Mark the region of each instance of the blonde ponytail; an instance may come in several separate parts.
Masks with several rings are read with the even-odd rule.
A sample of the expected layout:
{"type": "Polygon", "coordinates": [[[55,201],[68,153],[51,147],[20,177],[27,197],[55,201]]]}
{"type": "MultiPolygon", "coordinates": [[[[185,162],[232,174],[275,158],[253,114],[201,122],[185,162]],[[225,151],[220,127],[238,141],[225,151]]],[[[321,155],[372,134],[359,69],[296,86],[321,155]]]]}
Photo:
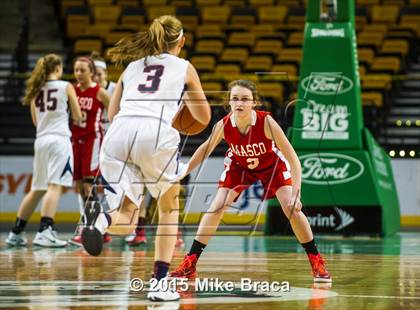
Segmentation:
{"type": "Polygon", "coordinates": [[[154,20],[147,31],[138,33],[124,38],[117,42],[116,46],[108,51],[108,56],[112,59],[110,60],[118,65],[127,65],[131,62],[148,56],[158,55],[174,47],[178,41],[182,36],[182,23],[174,16],[165,15],[159,17],[154,20]]]}
{"type": "Polygon", "coordinates": [[[36,97],[44,85],[46,81],[49,74],[53,73],[57,66],[62,64],[61,58],[54,54],[49,54],[45,56],[40,58],[39,58],[33,70],[29,79],[28,79],[24,97],[23,100],[23,106],[29,106],[30,104],[36,97]]]}

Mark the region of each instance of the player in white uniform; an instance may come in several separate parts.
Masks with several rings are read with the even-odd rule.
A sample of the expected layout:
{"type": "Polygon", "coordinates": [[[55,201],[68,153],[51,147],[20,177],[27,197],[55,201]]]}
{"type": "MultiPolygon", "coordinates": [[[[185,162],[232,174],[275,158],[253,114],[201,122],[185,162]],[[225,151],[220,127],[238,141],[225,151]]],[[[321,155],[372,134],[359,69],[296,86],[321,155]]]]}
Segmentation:
{"type": "Polygon", "coordinates": [[[85,248],[91,255],[98,255],[102,248],[102,234],[109,228],[116,224],[129,223],[137,218],[136,214],[141,203],[144,185],[158,202],[159,216],[155,248],[154,278],[160,281],[156,291],[147,293],[150,300],[178,300],[180,295],[175,291],[162,288],[171,261],[177,236],[179,208],[178,198],[179,190],[179,178],[187,168],[179,164],[178,158],[179,133],[170,125],[177,111],[186,86],[190,100],[186,102],[194,118],[204,124],[208,124],[211,116],[210,108],[203,92],[197,72],[189,62],[177,57],[185,42],[181,22],[173,16],[161,16],[153,21],[148,31],[137,34],[133,37],[123,39],[109,52],[113,61],[129,64],[119,79],[108,111],[111,125],[104,139],[100,159],[100,168],[103,176],[109,185],[105,187],[108,203],[112,209],[120,208],[117,212],[99,213],[97,204],[92,204],[86,209],[87,225],[82,234],[82,241],[85,248]]]}
{"type": "Polygon", "coordinates": [[[33,176],[31,190],[24,198],[18,211],[15,225],[9,234],[6,243],[12,246],[25,246],[27,242],[23,232],[28,221],[42,197],[44,197],[41,210],[41,220],[39,229],[32,244],[48,247],[59,247],[66,246],[67,242],[58,239],[54,226],[54,218],[63,187],[71,187],[73,179],[73,153],[70,139],[71,135],[69,127],[69,115],[68,108],[70,107],[71,115],[74,120],[81,120],[82,115],[77,100],[75,90],[70,83],[60,80],[63,70],[61,58],[54,54],[48,54],[38,60],[36,65],[28,82],[23,105],[29,105],[33,122],[36,127],[36,137],[34,148],[33,176]]]}

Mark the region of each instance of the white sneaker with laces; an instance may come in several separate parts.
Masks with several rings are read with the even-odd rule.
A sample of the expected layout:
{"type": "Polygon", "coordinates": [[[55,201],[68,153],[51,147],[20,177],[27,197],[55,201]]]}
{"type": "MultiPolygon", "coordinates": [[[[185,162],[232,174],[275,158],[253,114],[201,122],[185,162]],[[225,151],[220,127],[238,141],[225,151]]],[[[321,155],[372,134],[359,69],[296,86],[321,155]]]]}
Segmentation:
{"type": "Polygon", "coordinates": [[[13,246],[26,246],[27,244],[27,240],[24,232],[18,233],[20,234],[15,234],[15,233],[11,231],[5,241],[8,245],[13,246]]]}
{"type": "Polygon", "coordinates": [[[51,226],[50,226],[42,232],[38,232],[35,237],[32,244],[37,245],[43,247],[65,247],[67,244],[67,242],[59,239],[56,231],[52,230],[51,226]]]}
{"type": "Polygon", "coordinates": [[[180,299],[180,297],[179,293],[171,288],[168,287],[168,278],[166,277],[161,279],[154,289],[150,291],[147,295],[147,298],[151,301],[175,301],[180,299]]]}

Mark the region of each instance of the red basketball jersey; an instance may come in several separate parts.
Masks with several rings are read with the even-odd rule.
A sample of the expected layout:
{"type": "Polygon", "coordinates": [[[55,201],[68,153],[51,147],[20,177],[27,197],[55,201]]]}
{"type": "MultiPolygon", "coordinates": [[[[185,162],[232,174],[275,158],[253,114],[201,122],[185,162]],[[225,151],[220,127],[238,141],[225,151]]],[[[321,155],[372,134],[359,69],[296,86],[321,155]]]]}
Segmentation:
{"type": "Polygon", "coordinates": [[[277,165],[281,165],[281,170],[290,170],[289,165],[282,154],[275,146],[274,142],[266,137],[264,131],[264,125],[266,116],[270,114],[269,112],[259,111],[253,111],[253,119],[251,127],[245,135],[238,130],[232,113],[230,113],[223,118],[224,128],[224,137],[229,147],[226,155],[232,159],[232,165],[239,165],[241,168],[250,170],[255,173],[264,172],[270,169],[274,170],[277,165]]]}
{"type": "Polygon", "coordinates": [[[103,129],[101,123],[104,107],[103,103],[97,99],[97,95],[100,89],[99,83],[94,86],[88,88],[83,91],[80,88],[80,83],[75,87],[79,105],[81,109],[83,118],[81,122],[72,122],[72,135],[73,139],[79,139],[92,138],[103,135],[103,129]]]}

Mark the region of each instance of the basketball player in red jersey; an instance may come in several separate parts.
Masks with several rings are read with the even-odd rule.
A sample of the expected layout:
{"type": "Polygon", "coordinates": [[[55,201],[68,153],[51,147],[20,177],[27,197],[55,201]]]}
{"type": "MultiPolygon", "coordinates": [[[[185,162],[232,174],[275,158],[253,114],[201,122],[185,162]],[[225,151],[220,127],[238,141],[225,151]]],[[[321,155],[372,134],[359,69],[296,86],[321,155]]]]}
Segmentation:
{"type": "MultiPolygon", "coordinates": [[[[93,184],[99,169],[99,154],[104,132],[101,121],[104,110],[109,104],[110,98],[106,90],[97,83],[94,82],[96,71],[94,63],[90,57],[78,57],[74,64],[74,75],[77,81],[76,88],[75,86],[78,102],[82,112],[82,120],[78,122],[73,122],[71,127],[72,133],[72,141],[74,157],[74,179],[76,182],[76,186],[84,203],[78,203],[84,205],[91,192],[95,198],[93,190],[93,184]]],[[[81,246],[81,239],[79,233],[69,241],[73,244],[81,246]]],[[[110,237],[106,234],[104,241],[109,243],[110,237]]],[[[83,215],[83,208],[81,212],[83,215]]]]}
{"type": "Polygon", "coordinates": [[[224,139],[229,146],[225,160],[225,169],[219,181],[219,188],[215,198],[210,208],[202,219],[195,239],[189,253],[185,257],[182,263],[170,276],[175,277],[196,278],[196,264],[203,250],[216,231],[225,210],[239,197],[240,193],[258,180],[262,182],[265,190],[264,199],[276,197],[289,220],[295,235],[306,251],[311,265],[314,282],[332,282],[331,277],[325,266],[325,262],[318,252],[310,225],[306,217],[301,211],[302,205],[300,199],[301,177],[301,166],[297,155],[280,127],[268,112],[253,110],[258,102],[258,95],[254,83],[244,80],[238,80],[229,83],[229,104],[232,111],[216,124],[209,139],[200,146],[191,158],[187,172],[189,173],[211,154],[215,147],[224,139]]]}

